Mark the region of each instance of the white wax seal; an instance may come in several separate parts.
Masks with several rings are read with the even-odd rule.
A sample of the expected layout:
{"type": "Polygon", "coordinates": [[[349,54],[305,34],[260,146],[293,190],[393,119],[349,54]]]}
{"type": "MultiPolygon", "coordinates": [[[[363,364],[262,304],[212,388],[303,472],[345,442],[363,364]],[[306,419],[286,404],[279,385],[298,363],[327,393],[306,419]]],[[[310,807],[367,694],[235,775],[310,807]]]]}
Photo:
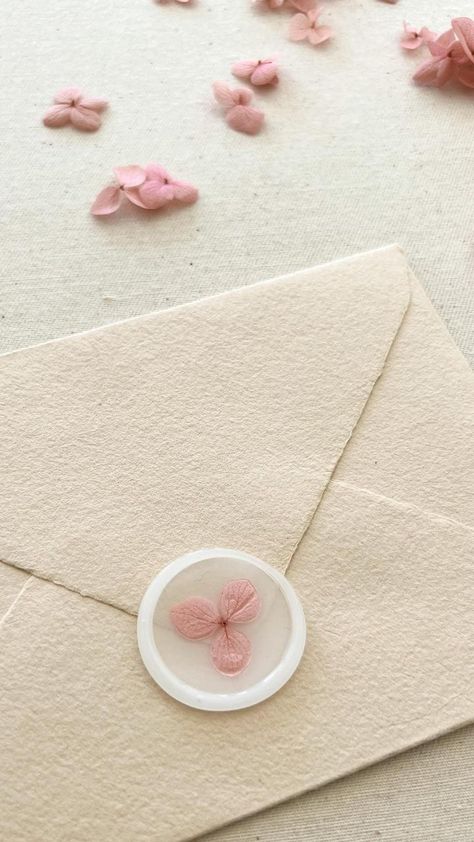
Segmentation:
{"type": "Polygon", "coordinates": [[[180,557],[169,564],[152,580],[141,602],[137,625],[138,645],[143,662],[154,681],[173,698],[191,707],[211,711],[231,711],[255,705],[276,693],[290,678],[298,666],[305,646],[306,628],[303,610],[295,591],[287,579],[270,565],[244,552],[219,548],[198,550],[180,557]]]}

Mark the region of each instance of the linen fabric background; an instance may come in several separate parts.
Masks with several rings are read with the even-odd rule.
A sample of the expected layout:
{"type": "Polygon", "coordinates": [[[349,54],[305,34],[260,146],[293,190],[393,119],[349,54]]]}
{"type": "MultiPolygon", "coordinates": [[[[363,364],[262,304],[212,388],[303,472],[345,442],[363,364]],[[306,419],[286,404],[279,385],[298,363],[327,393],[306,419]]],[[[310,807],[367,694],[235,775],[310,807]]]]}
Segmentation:
{"type": "MultiPolygon", "coordinates": [[[[397,45],[403,19],[443,32],[452,16],[472,13],[466,1],[401,0],[395,7],[375,0],[327,0],[325,20],[337,30],[335,40],[319,50],[286,41],[289,14],[258,14],[246,0],[198,0],[191,8],[174,2],[158,5],[149,0],[51,0],[46,4],[25,0],[10,7],[2,22],[0,64],[4,81],[0,106],[2,280],[0,290],[0,352],[4,352],[184,302],[397,241],[468,360],[474,361],[472,150],[472,92],[451,87],[441,91],[413,87],[409,79],[422,54],[406,55],[397,45]],[[126,208],[115,218],[96,220],[88,211],[97,192],[110,181],[112,166],[156,161],[198,186],[202,195],[196,206],[154,214],[126,208]],[[216,78],[231,82],[232,61],[278,53],[283,69],[279,88],[256,92],[255,103],[266,112],[267,128],[255,139],[231,132],[213,103],[209,87],[216,78]],[[111,102],[99,132],[86,136],[68,127],[55,131],[42,126],[41,117],[58,89],[72,83],[111,102]]],[[[474,728],[466,728],[206,837],[207,842],[391,840],[473,840],[474,728]]]]}

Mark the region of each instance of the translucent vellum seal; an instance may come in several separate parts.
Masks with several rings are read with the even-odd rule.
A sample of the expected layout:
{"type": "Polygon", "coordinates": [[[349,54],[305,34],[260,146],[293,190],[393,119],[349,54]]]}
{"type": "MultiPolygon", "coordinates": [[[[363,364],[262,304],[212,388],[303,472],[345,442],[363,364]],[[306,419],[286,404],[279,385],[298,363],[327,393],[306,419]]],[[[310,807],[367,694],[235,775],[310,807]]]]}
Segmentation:
{"type": "Polygon", "coordinates": [[[203,549],[185,555],[168,564],[152,581],[144,595],[139,610],[137,628],[139,650],[147,670],[158,685],[173,698],[189,706],[205,710],[226,711],[249,707],[273,695],[287,682],[297,667],[304,650],[306,631],[303,610],[294,590],[286,578],[267,563],[243,552],[226,549],[203,549]],[[251,653],[247,665],[237,675],[227,675],[218,670],[211,656],[212,633],[202,639],[189,639],[180,634],[172,620],[171,612],[174,607],[193,597],[203,598],[218,609],[222,589],[237,580],[250,582],[256,592],[261,605],[258,615],[249,622],[230,623],[250,644],[251,653]]]}

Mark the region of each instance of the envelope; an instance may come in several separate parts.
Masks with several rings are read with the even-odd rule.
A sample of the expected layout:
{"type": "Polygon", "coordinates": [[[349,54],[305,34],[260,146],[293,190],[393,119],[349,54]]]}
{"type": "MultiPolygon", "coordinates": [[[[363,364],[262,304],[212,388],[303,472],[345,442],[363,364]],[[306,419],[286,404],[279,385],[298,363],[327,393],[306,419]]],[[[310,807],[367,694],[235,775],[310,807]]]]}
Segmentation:
{"type": "Polygon", "coordinates": [[[396,247],[391,247],[5,356],[0,361],[1,427],[0,547],[1,605],[0,637],[1,829],[8,842],[63,841],[182,842],[474,720],[474,446],[474,377],[396,247]],[[167,696],[148,676],[137,652],[135,614],[148,583],[169,561],[190,550],[217,546],[235,548],[259,557],[286,574],[303,603],[307,625],[306,653],[292,679],[274,696],[246,710],[211,713],[189,708],[167,696]]]}

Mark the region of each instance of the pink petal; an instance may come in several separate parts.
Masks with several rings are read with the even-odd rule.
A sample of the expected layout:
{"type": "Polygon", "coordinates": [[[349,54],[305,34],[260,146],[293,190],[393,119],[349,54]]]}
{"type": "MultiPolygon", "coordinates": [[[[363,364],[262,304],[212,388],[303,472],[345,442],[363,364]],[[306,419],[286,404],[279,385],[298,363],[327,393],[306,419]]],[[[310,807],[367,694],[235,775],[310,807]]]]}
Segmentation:
{"type": "Polygon", "coordinates": [[[98,112],[105,110],[108,106],[108,101],[102,98],[80,96],[80,105],[85,108],[98,112]]]}
{"type": "Polygon", "coordinates": [[[130,166],[117,167],[113,170],[120,184],[121,185],[127,187],[135,187],[141,185],[145,181],[146,175],[145,170],[141,167],[137,165],[128,165],[130,166]]]}
{"type": "Polygon", "coordinates": [[[70,119],[70,106],[66,105],[58,105],[52,106],[46,113],[43,118],[43,123],[49,127],[58,127],[66,125],[70,119]]]}
{"type": "Polygon", "coordinates": [[[276,84],[278,81],[278,68],[275,62],[271,61],[260,62],[250,77],[252,84],[259,86],[272,84],[276,84]]]}
{"type": "Polygon", "coordinates": [[[120,188],[116,186],[109,186],[101,191],[96,198],[91,208],[91,213],[95,215],[107,215],[115,212],[120,206],[122,196],[120,188]]]}
{"type": "Polygon", "coordinates": [[[305,40],[308,36],[309,31],[311,28],[311,23],[306,14],[298,13],[290,19],[288,30],[288,35],[291,41],[298,41],[305,40]]]}
{"type": "Polygon", "coordinates": [[[456,73],[458,81],[465,86],[470,88],[474,88],[474,66],[473,62],[468,64],[459,66],[458,65],[456,73]]]}
{"type": "Polygon", "coordinates": [[[420,47],[423,43],[423,39],[418,37],[407,36],[400,39],[400,43],[403,49],[410,50],[414,50],[420,47]]]}
{"type": "Polygon", "coordinates": [[[312,10],[316,9],[318,4],[316,0],[289,0],[290,5],[297,9],[299,12],[307,13],[312,10]]]}
{"type": "Polygon", "coordinates": [[[233,91],[229,86],[222,82],[213,82],[213,90],[214,96],[217,102],[225,107],[230,108],[236,104],[236,99],[233,91]]]}
{"type": "Polygon", "coordinates": [[[85,131],[95,131],[101,126],[101,120],[98,114],[94,111],[89,110],[80,106],[70,108],[70,118],[71,122],[75,127],[85,131]]]}
{"type": "Polygon", "coordinates": [[[251,102],[252,98],[252,94],[250,90],[242,88],[236,88],[233,92],[235,103],[235,105],[247,105],[251,102]]]}
{"type": "Polygon", "coordinates": [[[170,177],[167,171],[160,165],[156,163],[150,163],[145,167],[146,175],[148,180],[159,181],[165,182],[170,180],[170,177]]]}
{"type": "Polygon", "coordinates": [[[474,61],[474,20],[466,17],[452,19],[452,27],[454,32],[459,40],[466,55],[471,61],[474,61]]]}
{"type": "Polygon", "coordinates": [[[419,33],[420,36],[426,45],[427,44],[436,40],[437,36],[436,33],[430,30],[426,27],[422,27],[419,33]]]}
{"type": "Polygon", "coordinates": [[[434,81],[437,75],[437,60],[432,58],[424,61],[416,70],[412,78],[417,84],[430,86],[435,84],[434,81]]]}
{"type": "Polygon", "coordinates": [[[333,30],[327,26],[319,26],[315,28],[310,30],[308,34],[308,39],[312,45],[318,45],[325,42],[331,38],[334,34],[333,30]]]}
{"type": "Polygon", "coordinates": [[[313,25],[316,25],[321,14],[323,10],[323,8],[319,6],[312,9],[311,9],[307,12],[307,16],[310,21],[313,25]]]}
{"type": "Polygon", "coordinates": [[[143,202],[140,196],[140,187],[124,187],[123,192],[129,201],[135,205],[142,208],[146,209],[150,209],[148,205],[143,202]]]}
{"type": "Polygon", "coordinates": [[[174,193],[174,198],[179,201],[187,204],[191,204],[197,201],[198,197],[198,191],[192,184],[182,181],[173,181],[172,186],[174,193]]]}
{"type": "Polygon", "coordinates": [[[436,57],[446,56],[447,53],[455,41],[454,34],[451,29],[440,35],[435,41],[430,41],[427,45],[432,55],[436,57]]]}
{"type": "Polygon", "coordinates": [[[232,65],[231,70],[233,74],[237,77],[242,78],[247,78],[251,75],[258,65],[258,61],[252,61],[240,61],[232,65]]]}
{"type": "Polygon", "coordinates": [[[171,609],[170,616],[175,627],[180,634],[189,639],[202,639],[208,637],[214,633],[218,627],[219,623],[219,617],[216,608],[210,600],[202,597],[192,597],[176,605],[171,609]]]}
{"type": "Polygon", "coordinates": [[[451,62],[450,58],[446,58],[439,60],[429,59],[418,68],[413,77],[414,81],[419,84],[427,86],[442,87],[453,75],[455,65],[451,62]]]}
{"type": "Polygon", "coordinates": [[[226,626],[218,634],[211,644],[210,651],[213,662],[218,671],[225,675],[232,676],[236,675],[243,671],[250,661],[251,655],[251,646],[250,642],[246,636],[240,632],[226,626]]]}
{"type": "Polygon", "coordinates": [[[404,31],[402,35],[400,40],[401,46],[405,49],[409,50],[413,50],[419,48],[423,42],[423,39],[420,34],[416,28],[408,24],[405,20],[403,23],[404,31]]]}
{"type": "Polygon", "coordinates": [[[68,87],[60,90],[54,97],[54,101],[59,104],[65,104],[70,105],[74,102],[81,98],[82,94],[81,88],[73,87],[68,87]]]}
{"type": "Polygon", "coordinates": [[[259,132],[262,126],[264,119],[264,114],[259,110],[246,105],[238,105],[227,111],[226,119],[229,125],[235,130],[249,134],[255,134],[259,132]]]}
{"type": "Polygon", "coordinates": [[[248,622],[256,618],[261,608],[261,602],[255,588],[251,582],[245,579],[231,581],[224,586],[220,594],[218,606],[220,615],[222,620],[240,623],[248,622]]]}
{"type": "Polygon", "coordinates": [[[158,209],[164,206],[174,199],[174,192],[173,187],[169,184],[163,184],[162,181],[147,181],[139,188],[139,196],[147,209],[158,209]]]}
{"type": "Polygon", "coordinates": [[[452,77],[454,73],[455,68],[452,62],[449,58],[445,58],[439,63],[437,71],[436,84],[437,87],[441,87],[445,85],[452,77]]]}

